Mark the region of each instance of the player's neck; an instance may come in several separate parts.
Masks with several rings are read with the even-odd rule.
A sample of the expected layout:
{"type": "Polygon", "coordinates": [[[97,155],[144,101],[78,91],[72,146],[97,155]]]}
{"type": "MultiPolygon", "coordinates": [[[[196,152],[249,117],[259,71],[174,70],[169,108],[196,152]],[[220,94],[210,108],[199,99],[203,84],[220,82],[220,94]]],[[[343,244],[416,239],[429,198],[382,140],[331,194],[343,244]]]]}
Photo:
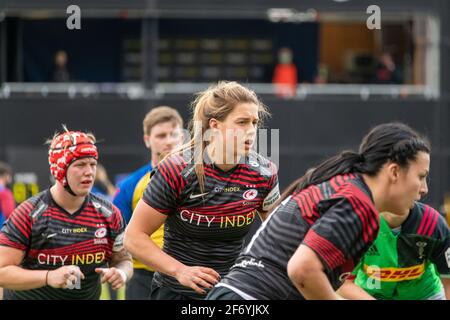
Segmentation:
{"type": "Polygon", "coordinates": [[[231,156],[227,157],[226,153],[225,152],[221,154],[216,152],[214,148],[212,147],[207,147],[206,150],[207,153],[209,158],[215,166],[219,168],[224,171],[228,171],[234,168],[239,162],[240,158],[238,158],[231,156]],[[234,161],[229,161],[231,160],[230,157],[234,161]]]}
{"type": "Polygon", "coordinates": [[[398,227],[402,225],[407,218],[409,214],[401,215],[397,215],[387,212],[382,212],[381,214],[387,223],[390,228],[393,229],[398,227]]]}
{"type": "Polygon", "coordinates": [[[389,202],[387,201],[385,196],[386,192],[386,184],[382,180],[382,178],[378,176],[372,177],[362,173],[362,177],[371,192],[373,198],[374,204],[378,212],[389,211],[389,202]]]}
{"type": "Polygon", "coordinates": [[[78,196],[74,196],[65,190],[63,186],[56,182],[50,189],[50,191],[54,201],[61,207],[70,213],[74,213],[78,211],[85,201],[85,197],[78,196]]]}

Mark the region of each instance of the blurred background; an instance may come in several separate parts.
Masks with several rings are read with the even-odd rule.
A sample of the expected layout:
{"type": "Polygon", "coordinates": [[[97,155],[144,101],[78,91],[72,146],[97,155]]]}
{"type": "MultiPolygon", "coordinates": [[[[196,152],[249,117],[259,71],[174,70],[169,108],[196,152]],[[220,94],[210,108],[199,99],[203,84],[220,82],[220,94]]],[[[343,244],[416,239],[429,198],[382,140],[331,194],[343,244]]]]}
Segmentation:
{"type": "Polygon", "coordinates": [[[359,0],[226,0],[159,1],[155,0],[72,0],[0,0],[0,160],[10,164],[14,172],[11,186],[17,204],[51,184],[44,141],[65,123],[71,130],[86,130],[94,132],[99,140],[100,159],[113,186],[130,172],[148,162],[149,156],[142,142],[142,119],[150,108],[160,105],[176,107],[187,121],[194,93],[219,80],[236,80],[254,89],[274,114],[265,127],[279,130],[279,175],[282,189],[320,160],[345,148],[356,149],[363,135],[374,125],[389,121],[403,121],[430,137],[433,146],[429,196],[424,200],[444,212],[446,197],[450,197],[450,103],[449,99],[450,83],[450,2],[445,0],[376,0],[381,10],[381,29],[370,30],[365,23],[371,14],[365,12],[373,1],[359,0]],[[81,8],[81,30],[69,30],[66,25],[68,6],[73,4],[81,8]]]}

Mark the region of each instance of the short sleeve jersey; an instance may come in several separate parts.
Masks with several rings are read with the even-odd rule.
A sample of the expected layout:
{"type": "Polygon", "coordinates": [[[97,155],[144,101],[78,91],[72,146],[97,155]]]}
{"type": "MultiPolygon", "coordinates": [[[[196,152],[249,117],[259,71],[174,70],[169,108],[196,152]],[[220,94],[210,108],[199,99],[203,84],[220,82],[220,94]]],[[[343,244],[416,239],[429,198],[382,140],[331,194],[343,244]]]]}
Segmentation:
{"type": "Polygon", "coordinates": [[[440,277],[450,278],[450,232],[444,218],[433,208],[425,204],[416,202],[408,217],[402,225],[398,232],[393,232],[385,220],[381,217],[381,226],[379,235],[373,244],[365,254],[353,272],[356,278],[355,283],[377,299],[394,299],[401,300],[412,299],[416,300],[429,299],[445,299],[440,277]]]}
{"type": "Polygon", "coordinates": [[[85,277],[74,289],[57,289],[47,286],[35,289],[21,291],[5,290],[5,299],[61,299],[98,299],[100,295],[100,278],[94,269],[98,267],[106,267],[114,251],[121,250],[123,246],[124,223],[119,210],[108,201],[92,194],[88,195],[83,205],[77,212],[70,214],[56,203],[51,196],[50,190],[46,190],[27,200],[17,207],[3,227],[0,233],[0,245],[22,250],[25,254],[21,267],[30,270],[53,270],[65,265],[75,265],[79,266],[85,277]]]}
{"type": "Polygon", "coordinates": [[[256,232],[249,244],[241,254],[229,273],[217,286],[228,286],[248,299],[266,299],[273,300],[296,299],[304,299],[300,293],[292,283],[287,274],[287,265],[290,259],[301,244],[306,245],[314,251],[322,262],[326,275],[334,289],[337,289],[350,274],[356,264],[375,239],[379,229],[379,218],[372,199],[370,191],[360,175],[347,174],[337,176],[318,185],[313,185],[294,193],[283,201],[256,232]]]}
{"type": "MultiPolygon", "coordinates": [[[[144,194],[143,199],[147,204],[161,213],[168,215],[165,222],[163,250],[176,259],[187,265],[210,267],[223,276],[227,273],[243,247],[244,239],[256,217],[257,211],[266,211],[279,197],[278,179],[275,164],[257,154],[250,154],[243,163],[239,164],[229,171],[224,171],[213,164],[204,164],[205,180],[205,190],[201,192],[194,165],[179,155],[174,155],[162,161],[158,166],[144,194]]],[[[205,297],[179,284],[176,279],[156,272],[154,282],[160,286],[168,286],[174,291],[194,299],[200,299],[205,297]]]]}

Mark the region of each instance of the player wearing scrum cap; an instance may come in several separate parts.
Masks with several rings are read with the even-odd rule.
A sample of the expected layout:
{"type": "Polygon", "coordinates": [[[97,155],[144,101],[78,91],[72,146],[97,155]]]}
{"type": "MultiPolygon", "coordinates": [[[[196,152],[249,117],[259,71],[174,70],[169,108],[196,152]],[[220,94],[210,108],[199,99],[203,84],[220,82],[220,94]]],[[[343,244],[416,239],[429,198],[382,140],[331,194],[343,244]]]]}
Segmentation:
{"type": "Polygon", "coordinates": [[[50,171],[56,181],[52,187],[25,201],[14,211],[0,233],[0,286],[6,288],[4,299],[99,299],[101,290],[100,282],[109,282],[115,290],[122,287],[132,275],[132,267],[131,258],[122,245],[124,227],[124,223],[119,210],[109,202],[90,193],[95,178],[98,153],[95,144],[95,138],[92,134],[75,131],[68,131],[64,126],[65,132],[58,134],[50,141],[49,156],[50,171]]]}

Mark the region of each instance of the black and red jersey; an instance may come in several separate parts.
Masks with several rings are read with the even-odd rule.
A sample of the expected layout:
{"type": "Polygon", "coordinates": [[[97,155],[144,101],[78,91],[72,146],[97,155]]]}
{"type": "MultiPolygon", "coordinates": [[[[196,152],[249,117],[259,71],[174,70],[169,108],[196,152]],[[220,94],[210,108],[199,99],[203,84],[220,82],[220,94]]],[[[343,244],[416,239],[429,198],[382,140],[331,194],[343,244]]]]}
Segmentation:
{"type": "Polygon", "coordinates": [[[108,201],[90,193],[81,208],[76,212],[71,214],[57,204],[51,196],[50,190],[46,190],[27,200],[17,207],[3,227],[0,233],[0,245],[15,248],[25,252],[21,267],[32,270],[53,270],[65,265],[78,265],[86,278],[73,289],[57,289],[47,286],[36,289],[21,291],[5,290],[5,299],[98,299],[100,295],[100,277],[94,270],[98,267],[106,267],[111,258],[113,251],[123,248],[123,241],[124,223],[119,210],[108,201]]]}
{"type": "MultiPolygon", "coordinates": [[[[243,247],[244,239],[256,217],[258,211],[266,211],[279,197],[277,170],[273,163],[257,154],[251,154],[244,161],[228,171],[224,171],[213,164],[204,164],[205,178],[205,191],[200,191],[199,183],[194,169],[194,165],[179,155],[174,155],[162,161],[158,166],[144,194],[143,199],[147,204],[161,213],[168,215],[165,222],[163,250],[176,259],[187,265],[210,267],[223,276],[228,272],[243,247]]],[[[179,293],[192,298],[205,298],[189,288],[182,286],[176,279],[156,272],[154,280],[158,286],[167,286],[179,293]]]]}
{"type": "Polygon", "coordinates": [[[246,299],[302,299],[303,297],[292,283],[287,274],[287,263],[301,244],[308,246],[316,253],[323,263],[326,274],[334,289],[337,289],[375,239],[379,230],[379,215],[374,206],[370,191],[360,175],[351,174],[337,176],[321,184],[311,186],[299,192],[295,192],[289,197],[272,213],[255,234],[249,244],[241,254],[231,269],[230,273],[216,286],[225,286],[239,293],[246,299]]]}

